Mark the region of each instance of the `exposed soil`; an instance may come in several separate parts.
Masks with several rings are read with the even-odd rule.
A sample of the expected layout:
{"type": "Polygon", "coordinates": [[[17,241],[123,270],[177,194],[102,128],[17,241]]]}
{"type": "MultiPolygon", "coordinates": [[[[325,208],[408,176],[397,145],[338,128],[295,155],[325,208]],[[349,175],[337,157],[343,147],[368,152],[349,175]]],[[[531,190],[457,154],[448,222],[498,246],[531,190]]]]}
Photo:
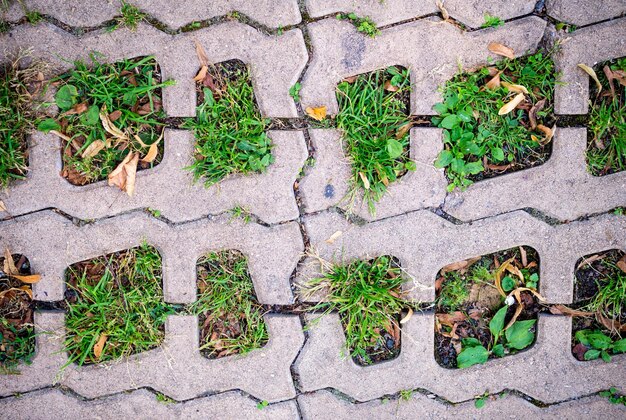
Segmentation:
{"type": "Polygon", "coordinates": [[[248,70],[247,66],[242,60],[234,59],[215,64],[209,67],[205,77],[203,79],[196,82],[197,105],[204,103],[204,89],[207,88],[211,90],[214,96],[219,96],[227,82],[237,82],[243,75],[247,74],[248,70]]]}

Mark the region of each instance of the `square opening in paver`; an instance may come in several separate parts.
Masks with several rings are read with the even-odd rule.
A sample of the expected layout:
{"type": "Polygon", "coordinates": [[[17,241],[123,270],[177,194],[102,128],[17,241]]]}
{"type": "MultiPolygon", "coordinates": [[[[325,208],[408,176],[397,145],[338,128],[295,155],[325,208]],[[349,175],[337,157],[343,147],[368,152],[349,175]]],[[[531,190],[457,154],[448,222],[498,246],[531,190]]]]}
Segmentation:
{"type": "Polygon", "coordinates": [[[207,253],[196,264],[197,272],[198,300],[190,306],[190,313],[198,315],[200,334],[200,352],[208,358],[217,358],[237,354],[244,354],[264,346],[269,341],[268,332],[264,317],[266,310],[257,300],[249,272],[247,259],[241,252],[234,250],[207,253]]]}
{"type": "Polygon", "coordinates": [[[322,312],[321,317],[331,312],[338,312],[344,330],[346,342],[343,356],[350,356],[355,363],[363,366],[396,358],[401,351],[401,316],[403,311],[412,315],[413,311],[402,286],[408,281],[398,259],[390,256],[382,256],[369,260],[356,260],[346,264],[333,264],[324,262],[323,267],[324,271],[321,277],[312,279],[303,284],[301,292],[304,298],[319,297],[319,302],[308,309],[312,312],[322,312]]]}
{"type": "Polygon", "coordinates": [[[2,257],[0,257],[0,265],[1,269],[0,276],[0,374],[14,374],[19,373],[18,366],[22,363],[29,364],[35,353],[35,336],[33,320],[34,304],[31,284],[39,280],[39,276],[31,273],[30,263],[24,255],[18,254],[12,254],[7,249],[2,257]]]}
{"type": "Polygon", "coordinates": [[[540,51],[535,54],[515,59],[504,59],[493,65],[461,73],[450,80],[442,87],[443,102],[435,105],[434,109],[439,115],[432,118],[432,124],[443,129],[444,148],[435,162],[435,167],[444,168],[449,182],[448,190],[464,189],[476,181],[540,165],[548,159],[551,153],[552,126],[556,122],[553,110],[554,100],[554,91],[557,77],[550,51],[540,51]]]}
{"type": "Polygon", "coordinates": [[[572,336],[572,353],[576,359],[583,361],[601,358],[610,363],[612,355],[626,352],[626,254],[622,251],[613,249],[585,256],[578,261],[576,267],[574,295],[574,304],[572,336]]]}
{"type": "Polygon", "coordinates": [[[194,152],[194,161],[188,169],[192,171],[195,181],[202,179],[207,188],[230,175],[260,173],[264,172],[274,161],[271,138],[266,133],[271,119],[261,117],[255,97],[249,70],[245,64],[237,59],[215,64],[204,62],[196,78],[198,102],[195,119],[187,119],[182,127],[193,131],[196,141],[194,152]]]}
{"type": "Polygon", "coordinates": [[[132,194],[130,184],[134,184],[135,171],[153,167],[161,161],[164,149],[162,141],[166,116],[162,106],[162,90],[174,81],[161,82],[161,72],[155,58],[151,56],[127,59],[113,63],[100,62],[98,56],[92,55],[90,64],[77,60],[73,69],[59,76],[53,82],[57,89],[54,98],[59,113],[55,118],[42,121],[38,126],[41,131],[54,133],[61,138],[63,167],[60,175],[74,185],[84,185],[107,179],[110,185],[115,185],[132,194]]]}
{"type": "Polygon", "coordinates": [[[164,326],[167,316],[175,313],[175,307],[164,302],[162,288],[162,259],[157,249],[145,243],[138,247],[109,254],[73,264],[66,271],[65,307],[67,311],[65,321],[66,330],[65,349],[68,355],[68,364],[73,362],[79,365],[99,363],[114,360],[152,349],[160,345],[164,338],[164,326]]]}
{"type": "Polygon", "coordinates": [[[602,176],[626,170],[626,57],[601,63],[594,67],[595,76],[598,81],[591,84],[590,95],[591,104],[588,125],[588,141],[586,159],[588,171],[595,176],[602,176]]]}
{"type": "Polygon", "coordinates": [[[352,175],[350,181],[350,190],[347,198],[350,203],[355,199],[358,192],[362,192],[372,215],[375,211],[375,205],[384,195],[390,183],[394,182],[409,170],[415,170],[416,164],[409,157],[410,143],[409,131],[413,124],[409,116],[410,110],[410,74],[408,69],[398,66],[392,66],[387,68],[347,78],[337,85],[336,94],[339,110],[335,120],[337,128],[342,131],[342,141],[352,169],[352,175]]]}
{"type": "Polygon", "coordinates": [[[435,358],[440,365],[449,368],[464,368],[477,364],[482,364],[493,358],[505,357],[530,347],[535,342],[537,314],[542,310],[538,300],[539,268],[539,254],[534,250],[526,245],[474,258],[448,265],[440,270],[435,284],[436,294],[435,307],[436,311],[435,324],[435,358]]]}

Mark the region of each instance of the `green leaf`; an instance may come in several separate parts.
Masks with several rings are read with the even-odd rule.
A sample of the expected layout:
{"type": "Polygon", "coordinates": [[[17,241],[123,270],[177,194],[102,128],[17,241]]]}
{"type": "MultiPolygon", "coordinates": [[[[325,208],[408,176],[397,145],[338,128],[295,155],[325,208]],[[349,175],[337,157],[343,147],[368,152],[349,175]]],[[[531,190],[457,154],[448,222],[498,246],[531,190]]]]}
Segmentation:
{"type": "Polygon", "coordinates": [[[473,120],[473,116],[472,111],[471,109],[468,109],[461,111],[457,114],[461,121],[465,122],[469,122],[473,120]]]}
{"type": "Polygon", "coordinates": [[[497,161],[499,162],[504,160],[505,157],[503,149],[498,147],[495,147],[491,149],[491,151],[492,157],[497,161]]]}
{"type": "Polygon", "coordinates": [[[609,363],[611,361],[611,357],[607,351],[602,351],[601,353],[601,357],[604,362],[609,363]]]}
{"type": "Polygon", "coordinates": [[[417,168],[417,166],[415,162],[411,160],[410,160],[406,162],[405,163],[405,169],[411,171],[415,171],[417,168]]]}
{"type": "Polygon", "coordinates": [[[503,290],[507,292],[512,290],[514,289],[516,285],[516,281],[510,276],[506,276],[502,279],[502,283],[501,283],[503,290]]]}
{"type": "Polygon", "coordinates": [[[76,102],[76,98],[78,94],[77,88],[72,85],[68,84],[62,86],[55,95],[55,100],[57,105],[62,111],[66,111],[72,108],[72,107],[76,102]]]}
{"type": "Polygon", "coordinates": [[[612,343],[612,339],[599,331],[595,331],[587,334],[587,338],[591,346],[596,349],[603,350],[607,350],[612,343]]]}
{"type": "Polygon", "coordinates": [[[587,360],[593,360],[598,359],[599,355],[600,357],[601,351],[599,350],[593,349],[589,349],[584,355],[584,359],[587,360]]]}
{"type": "Polygon", "coordinates": [[[433,107],[434,111],[441,115],[442,114],[446,113],[448,110],[447,106],[443,103],[436,103],[433,107]]]}
{"type": "Polygon", "coordinates": [[[452,114],[447,116],[441,121],[440,126],[447,129],[452,129],[458,126],[460,122],[460,118],[456,115],[452,114]]]}
{"type": "Polygon", "coordinates": [[[626,338],[622,339],[621,339],[613,343],[612,349],[614,353],[622,353],[626,352],[626,338]]]}
{"type": "Polygon", "coordinates": [[[575,333],[575,339],[577,340],[584,345],[589,347],[591,345],[587,337],[588,330],[580,330],[575,333]]]}
{"type": "Polygon", "coordinates": [[[497,339],[504,328],[504,323],[508,308],[508,306],[503,306],[505,307],[500,308],[493,317],[489,324],[489,328],[491,333],[494,337],[494,342],[497,342],[497,339]]]}
{"type": "Polygon", "coordinates": [[[484,364],[488,359],[489,354],[487,350],[481,344],[480,346],[470,347],[463,350],[457,357],[457,366],[460,368],[466,368],[478,364],[484,364]]]}
{"type": "Polygon", "coordinates": [[[536,320],[526,320],[524,321],[517,321],[510,326],[505,332],[505,335],[508,347],[520,350],[526,348],[533,342],[535,334],[529,330],[535,325],[536,320]]]}
{"type": "Polygon", "coordinates": [[[89,126],[93,126],[99,123],[100,120],[99,115],[99,111],[100,113],[98,106],[94,105],[92,105],[85,113],[81,115],[81,120],[83,124],[89,126]]]}
{"type": "Polygon", "coordinates": [[[480,346],[482,345],[480,341],[476,338],[472,337],[467,337],[469,338],[464,338],[461,340],[462,342],[463,347],[473,347],[480,346]]]}
{"type": "Polygon", "coordinates": [[[437,159],[434,164],[436,168],[443,168],[447,166],[451,163],[454,158],[454,156],[452,152],[448,150],[443,150],[439,155],[437,159]]]}
{"type": "Polygon", "coordinates": [[[465,165],[465,171],[470,174],[477,174],[481,173],[484,169],[482,162],[478,161],[474,162],[470,162],[465,165]]]}
{"type": "Polygon", "coordinates": [[[484,407],[486,400],[485,398],[480,398],[475,400],[475,408],[479,409],[483,407],[484,407]]]}
{"type": "Polygon", "coordinates": [[[492,354],[493,354],[498,357],[503,357],[505,353],[505,349],[503,345],[502,344],[498,344],[492,348],[492,354]]]}
{"type": "Polygon", "coordinates": [[[403,151],[403,149],[402,144],[398,141],[394,139],[388,139],[387,142],[387,150],[389,154],[389,156],[393,159],[395,159],[402,155],[403,151]]]}
{"type": "Polygon", "coordinates": [[[57,123],[57,121],[51,118],[49,118],[44,120],[39,123],[37,129],[42,132],[47,133],[52,130],[60,130],[61,126],[57,123]]]}

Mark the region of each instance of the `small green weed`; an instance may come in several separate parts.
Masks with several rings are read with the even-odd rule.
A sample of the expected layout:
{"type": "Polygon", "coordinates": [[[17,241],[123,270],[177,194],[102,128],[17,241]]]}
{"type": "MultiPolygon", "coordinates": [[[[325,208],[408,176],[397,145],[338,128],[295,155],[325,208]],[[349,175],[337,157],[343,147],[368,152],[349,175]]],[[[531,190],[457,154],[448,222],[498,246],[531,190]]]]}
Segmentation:
{"type": "Polygon", "coordinates": [[[626,212],[625,208],[621,207],[619,207],[613,210],[613,214],[619,216],[624,216],[626,213],[626,212]]]}
{"type": "Polygon", "coordinates": [[[466,301],[469,296],[469,288],[470,280],[468,276],[462,276],[456,271],[450,271],[445,274],[445,280],[442,284],[441,289],[435,301],[436,305],[450,312],[458,310],[466,301]]]}
{"type": "Polygon", "coordinates": [[[587,154],[587,164],[589,172],[596,176],[600,176],[626,170],[626,87],[613,80],[613,90],[611,90],[606,74],[608,69],[610,75],[613,71],[626,75],[626,58],[622,58],[613,63],[597,66],[597,69],[603,68],[607,70],[596,72],[604,89],[602,93],[595,92],[595,98],[592,102],[588,127],[590,133],[587,154]]]}
{"type": "Polygon", "coordinates": [[[475,408],[480,409],[485,406],[486,402],[489,397],[489,391],[485,391],[484,393],[475,397],[475,408]]]}
{"type": "Polygon", "coordinates": [[[188,169],[192,171],[195,180],[202,178],[207,188],[231,174],[239,173],[244,174],[264,172],[274,161],[271,141],[266,132],[270,120],[261,116],[255,102],[253,89],[247,68],[240,62],[226,62],[209,70],[208,75],[212,88],[204,87],[199,91],[200,105],[196,108],[196,119],[188,119],[183,123],[184,128],[193,130],[196,138],[195,161],[188,169]]]}
{"type": "Polygon", "coordinates": [[[339,105],[339,112],[336,117],[337,127],[342,130],[352,168],[351,189],[350,194],[353,200],[358,189],[362,189],[371,214],[375,212],[375,202],[380,200],[386,191],[388,185],[409,170],[415,170],[417,164],[409,158],[409,136],[407,128],[409,123],[408,97],[410,92],[409,70],[396,67],[389,68],[358,76],[353,82],[343,81],[337,87],[337,98],[339,105]]]}
{"type": "Polygon", "coordinates": [[[600,358],[607,363],[611,361],[611,354],[626,353],[626,338],[615,340],[598,330],[580,330],[576,332],[575,337],[576,341],[579,342],[589,349],[584,353],[584,360],[594,360],[600,358]]]}
{"type": "Polygon", "coordinates": [[[375,22],[374,22],[368,17],[360,17],[353,13],[345,14],[341,13],[336,15],[336,18],[340,20],[348,20],[356,27],[358,31],[368,36],[373,38],[380,34],[380,30],[376,26],[375,22]]]}
{"type": "Polygon", "coordinates": [[[268,340],[268,334],[263,316],[265,311],[256,298],[252,281],[248,269],[247,258],[237,251],[222,251],[208,254],[200,259],[197,264],[198,282],[198,300],[191,305],[189,309],[191,313],[198,315],[201,328],[200,349],[210,358],[220,357],[235,354],[244,354],[265,345],[268,340]]]}
{"type": "Polygon", "coordinates": [[[413,394],[413,390],[409,390],[411,389],[407,390],[401,390],[399,396],[400,394],[400,400],[403,401],[408,401],[412,398],[413,394]]]}
{"type": "Polygon", "coordinates": [[[289,92],[290,96],[294,99],[295,102],[300,102],[300,98],[299,93],[301,89],[301,84],[298,82],[297,82],[290,88],[289,92]]]}
{"type": "Polygon", "coordinates": [[[500,116],[498,111],[518,93],[497,82],[493,88],[487,88],[486,83],[492,79],[489,68],[483,68],[474,72],[459,74],[445,84],[443,91],[444,102],[436,104],[434,108],[439,115],[432,118],[432,124],[442,128],[445,147],[435,162],[435,167],[444,168],[450,181],[448,190],[468,187],[475,180],[509,171],[537,165],[545,161],[549,154],[547,144],[550,138],[540,139],[544,132],[530,129],[530,108],[535,105],[535,118],[539,128],[551,122],[553,95],[556,79],[553,62],[550,54],[540,53],[512,60],[506,59],[491,67],[491,73],[498,73],[502,82],[524,86],[528,93],[524,97],[525,107],[500,116]]]}
{"type": "Polygon", "coordinates": [[[251,211],[247,208],[240,206],[236,206],[230,210],[231,216],[231,221],[236,219],[240,219],[244,221],[243,222],[247,224],[251,221],[251,211]]]}
{"type": "Polygon", "coordinates": [[[65,349],[68,354],[68,364],[73,362],[79,365],[110,361],[154,348],[160,344],[164,337],[164,324],[167,316],[174,313],[174,308],[163,301],[162,284],[161,257],[156,249],[144,243],[139,247],[86,261],[72,265],[66,272],[66,304],[67,308],[65,349]]]}
{"type": "Polygon", "coordinates": [[[43,16],[37,11],[27,11],[26,14],[26,18],[28,22],[32,25],[36,25],[43,20],[43,16]]]}
{"type": "Polygon", "coordinates": [[[603,397],[608,398],[609,402],[613,404],[621,404],[625,406],[626,406],[626,395],[622,395],[620,394],[618,389],[614,387],[612,387],[608,390],[604,391],[602,391],[598,394],[603,397]]]}
{"type": "Polygon", "coordinates": [[[482,25],[481,28],[497,27],[504,25],[505,22],[500,18],[496,16],[493,16],[488,13],[487,12],[484,16],[485,21],[482,25]]]}
{"type": "Polygon", "coordinates": [[[128,27],[131,31],[135,31],[137,28],[139,23],[145,19],[147,15],[141,12],[140,9],[124,0],[122,0],[121,3],[122,5],[120,11],[121,16],[117,18],[117,25],[112,29],[116,29],[122,26],[128,27]]]}
{"type": "Polygon", "coordinates": [[[262,410],[268,406],[269,404],[269,402],[265,400],[263,400],[257,403],[257,409],[262,410]]]}
{"type": "Polygon", "coordinates": [[[157,209],[148,208],[147,210],[153,217],[158,218],[161,216],[161,211],[157,209]]]}
{"type": "Polygon", "coordinates": [[[159,392],[156,393],[156,398],[157,402],[161,403],[166,405],[175,403],[175,400],[159,392]]]}
{"type": "Polygon", "coordinates": [[[314,311],[323,310],[324,314],[334,311],[338,312],[342,320],[346,336],[346,347],[352,357],[362,364],[370,364],[374,361],[393,358],[399,350],[399,327],[396,319],[408,304],[402,297],[401,285],[405,282],[402,270],[394,259],[388,256],[381,256],[369,261],[355,261],[345,265],[334,265],[321,277],[310,280],[303,290],[304,296],[319,293],[326,293],[325,300],[314,305],[310,310],[314,311]]]}

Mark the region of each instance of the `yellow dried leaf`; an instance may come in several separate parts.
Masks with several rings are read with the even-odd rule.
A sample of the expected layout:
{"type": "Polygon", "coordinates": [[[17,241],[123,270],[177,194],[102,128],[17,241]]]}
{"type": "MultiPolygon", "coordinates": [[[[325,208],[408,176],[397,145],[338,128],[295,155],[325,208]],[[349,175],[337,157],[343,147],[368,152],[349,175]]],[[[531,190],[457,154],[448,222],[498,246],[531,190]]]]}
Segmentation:
{"type": "Polygon", "coordinates": [[[323,121],[326,116],[327,110],[326,106],[323,106],[314,108],[308,106],[305,110],[306,114],[310,116],[312,118],[318,121],[323,121]]]}
{"type": "Polygon", "coordinates": [[[513,265],[514,264],[509,264],[506,268],[507,271],[512,274],[516,276],[523,282],[524,282],[524,277],[520,269],[513,265]]]}
{"type": "Polygon", "coordinates": [[[358,174],[362,181],[363,185],[363,187],[367,190],[371,189],[370,188],[370,183],[364,173],[360,172],[358,174]]]}
{"type": "Polygon", "coordinates": [[[404,137],[411,128],[415,125],[415,121],[411,121],[403,125],[397,130],[396,135],[395,134],[396,139],[400,139],[404,137]]]}
{"type": "Polygon", "coordinates": [[[337,231],[333,233],[325,242],[329,244],[332,244],[342,235],[342,231],[337,231]]]}
{"type": "Polygon", "coordinates": [[[149,163],[153,162],[156,157],[157,157],[158,153],[158,146],[163,137],[164,133],[163,129],[160,136],[154,143],[150,145],[148,152],[145,157],[141,159],[142,162],[149,163]]]}
{"type": "Polygon", "coordinates": [[[98,139],[94,141],[85,149],[81,155],[82,158],[90,158],[96,156],[99,152],[105,148],[105,142],[102,142],[104,141],[98,139]]]}
{"type": "Polygon", "coordinates": [[[510,59],[514,59],[515,57],[514,50],[502,44],[494,42],[491,42],[488,46],[488,50],[493,53],[499,55],[506,57],[510,59]]]}
{"type": "Polygon", "coordinates": [[[125,190],[129,196],[133,196],[135,188],[136,174],[137,167],[139,159],[139,154],[136,152],[130,162],[125,165],[125,170],[127,174],[126,188],[125,190]]]}
{"type": "Polygon", "coordinates": [[[9,276],[16,279],[17,279],[23,282],[24,283],[31,284],[36,283],[40,281],[41,277],[39,274],[29,275],[23,275],[13,274],[9,276]]]}
{"type": "Polygon", "coordinates": [[[21,286],[20,289],[21,290],[29,295],[29,297],[32,301],[33,298],[33,295],[31,287],[24,285],[26,286],[21,286]]]}
{"type": "Polygon", "coordinates": [[[96,358],[100,358],[101,355],[103,351],[104,346],[108,338],[109,337],[105,334],[101,334],[98,341],[97,342],[94,346],[93,351],[96,358]]]}
{"type": "Polygon", "coordinates": [[[498,112],[498,115],[505,115],[509,113],[515,109],[525,98],[524,94],[522,93],[518,93],[514,98],[502,107],[500,109],[498,112]]]}
{"type": "Polygon", "coordinates": [[[449,14],[445,7],[443,6],[443,2],[440,0],[436,0],[436,5],[440,11],[444,20],[447,21],[449,18],[449,14]]]}
{"type": "Polygon", "coordinates": [[[501,285],[501,283],[502,275],[506,269],[511,263],[513,261],[514,257],[507,260],[504,262],[497,268],[495,273],[494,274],[494,283],[499,292],[502,296],[507,296],[501,285]]]}
{"type": "Polygon", "coordinates": [[[3,201],[0,200],[0,212],[8,212],[8,210],[6,206],[3,201]]]}
{"type": "Polygon", "coordinates": [[[196,40],[194,41],[195,45],[196,53],[199,61],[202,67],[207,67],[207,69],[209,65],[209,61],[205,51],[201,44],[196,40]]]}
{"type": "Polygon", "coordinates": [[[544,133],[545,137],[545,138],[542,142],[542,144],[546,144],[552,139],[553,135],[553,131],[552,129],[541,124],[538,124],[536,128],[544,133]]]}
{"type": "Polygon", "coordinates": [[[129,196],[133,195],[135,184],[135,177],[137,165],[139,158],[139,154],[130,151],[123,161],[108,175],[108,186],[117,186],[121,190],[127,192],[129,196]]]}
{"type": "Polygon", "coordinates": [[[197,82],[200,81],[201,81],[205,78],[208,70],[208,67],[205,65],[203,65],[196,76],[192,79],[197,82]]]}
{"type": "Polygon", "coordinates": [[[485,85],[486,88],[491,90],[499,88],[501,84],[500,76],[502,72],[503,71],[498,71],[485,85]]]}
{"type": "Polygon", "coordinates": [[[600,93],[602,89],[602,85],[597,76],[597,75],[594,70],[590,67],[580,62],[577,66],[587,73],[594,80],[596,84],[597,90],[597,94],[599,94],[600,93]]]}
{"type": "Polygon", "coordinates": [[[527,88],[522,85],[509,83],[507,82],[501,82],[501,85],[511,92],[522,93],[528,94],[530,92],[528,92],[527,88]]]}
{"type": "Polygon", "coordinates": [[[15,266],[11,252],[8,247],[6,247],[4,253],[4,259],[3,270],[6,274],[11,275],[19,274],[19,272],[16,266],[15,266]]]}
{"type": "Polygon", "coordinates": [[[400,320],[400,324],[404,324],[409,321],[412,316],[414,312],[413,312],[412,308],[408,308],[408,312],[407,315],[400,320]]]}

